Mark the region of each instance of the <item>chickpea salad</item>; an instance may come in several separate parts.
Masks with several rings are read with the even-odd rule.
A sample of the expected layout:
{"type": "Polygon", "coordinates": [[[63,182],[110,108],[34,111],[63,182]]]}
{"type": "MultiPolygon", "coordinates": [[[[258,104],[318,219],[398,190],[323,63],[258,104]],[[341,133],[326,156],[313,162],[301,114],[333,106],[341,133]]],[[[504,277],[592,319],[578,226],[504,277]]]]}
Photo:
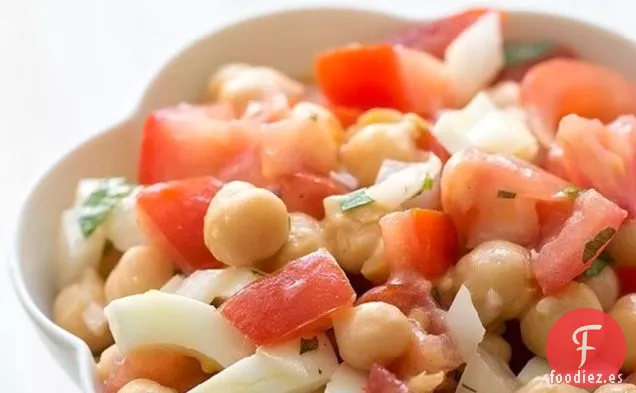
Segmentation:
{"type": "MultiPolygon", "coordinates": [[[[613,70],[580,58],[573,50],[555,42],[506,42],[502,35],[507,13],[488,9],[475,9],[413,27],[381,42],[332,48],[316,54],[312,80],[301,82],[265,65],[229,64],[213,72],[201,101],[158,110],[149,115],[143,129],[137,178],[83,179],[77,186],[75,202],[61,215],[57,261],[59,291],[53,306],[53,322],[84,340],[94,354],[104,393],[495,393],[586,392],[579,388],[550,382],[546,354],[547,333],[561,315],[581,307],[606,311],[618,322],[627,340],[624,376],[636,370],[636,85],[613,70]]],[[[628,377],[625,383],[600,387],[599,393],[636,392],[628,377]]]]}

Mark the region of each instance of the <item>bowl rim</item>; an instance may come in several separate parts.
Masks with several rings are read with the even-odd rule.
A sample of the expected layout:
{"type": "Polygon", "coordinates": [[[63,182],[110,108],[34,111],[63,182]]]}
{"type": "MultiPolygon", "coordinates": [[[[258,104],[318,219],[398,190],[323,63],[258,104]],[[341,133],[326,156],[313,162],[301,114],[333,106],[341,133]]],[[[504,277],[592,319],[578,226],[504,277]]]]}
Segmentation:
{"type": "MultiPolygon", "coordinates": [[[[240,26],[276,17],[313,13],[344,12],[390,17],[403,20],[407,22],[426,21],[428,18],[414,19],[404,12],[398,12],[360,5],[334,6],[307,5],[288,7],[232,19],[203,33],[200,37],[185,44],[175,51],[153,74],[139,96],[133,108],[120,120],[112,123],[96,132],[86,134],[61,151],[42,165],[36,175],[25,189],[24,196],[13,218],[9,240],[7,265],[10,279],[18,300],[32,321],[53,341],[72,353],[75,370],[79,380],[70,379],[83,391],[93,393],[95,384],[94,375],[94,358],[87,344],[78,337],[58,326],[36,305],[26,288],[24,272],[20,263],[20,234],[25,223],[24,218],[31,200],[35,198],[39,188],[44,181],[55,173],[67,158],[92,145],[97,144],[106,136],[125,126],[138,126],[145,115],[144,105],[154,87],[165,71],[199,44],[214,35],[220,34],[240,26]]],[[[626,43],[636,46],[636,39],[632,39],[621,32],[612,30],[580,17],[545,11],[533,11],[522,8],[505,9],[500,7],[507,12],[524,16],[544,17],[576,23],[596,34],[610,35],[626,43]]],[[[441,18],[471,7],[452,8],[449,13],[432,13],[431,18],[441,18]]]]}

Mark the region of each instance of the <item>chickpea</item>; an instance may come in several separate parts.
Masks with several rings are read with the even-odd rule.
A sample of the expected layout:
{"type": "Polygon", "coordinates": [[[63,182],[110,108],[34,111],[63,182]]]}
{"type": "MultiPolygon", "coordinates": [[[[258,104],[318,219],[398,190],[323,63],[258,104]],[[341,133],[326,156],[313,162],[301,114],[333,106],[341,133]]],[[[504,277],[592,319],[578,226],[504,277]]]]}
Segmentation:
{"type": "Polygon", "coordinates": [[[460,286],[465,285],[471,294],[472,300],[484,325],[507,320],[517,317],[527,308],[537,293],[537,289],[531,268],[529,252],[523,247],[507,241],[489,241],[481,244],[464,256],[439,284],[440,295],[444,304],[450,304],[460,286]]]}
{"type": "Polygon", "coordinates": [[[584,277],[581,281],[594,291],[601,304],[604,311],[609,310],[616,302],[619,296],[619,281],[614,269],[610,266],[606,266],[600,273],[593,277],[584,277]]]}
{"type": "Polygon", "coordinates": [[[98,352],[105,348],[113,343],[113,339],[105,319],[103,325],[96,327],[89,327],[85,317],[85,313],[95,307],[103,307],[105,303],[104,286],[103,281],[95,270],[89,269],[84,272],[79,281],[64,288],[57,296],[53,305],[53,319],[54,323],[85,341],[89,347],[93,352],[98,352]]]}
{"type": "Polygon", "coordinates": [[[600,387],[594,393],[636,393],[636,386],[632,384],[626,383],[621,383],[619,384],[607,384],[600,387]]]}
{"type": "Polygon", "coordinates": [[[315,118],[320,127],[329,131],[334,140],[339,143],[343,141],[344,137],[344,130],[339,120],[335,117],[331,111],[317,104],[309,102],[301,102],[294,106],[292,112],[292,116],[302,119],[305,118],[315,118]]]}
{"type": "Polygon", "coordinates": [[[636,294],[630,294],[620,298],[609,311],[609,315],[616,321],[623,331],[626,342],[626,355],[623,367],[627,372],[636,372],[636,336],[634,333],[636,330],[636,294]]]}
{"type": "Polygon", "coordinates": [[[398,123],[383,123],[366,125],[357,130],[340,149],[340,158],[346,168],[359,182],[361,186],[368,186],[374,183],[383,161],[387,159],[409,162],[415,161],[418,157],[418,152],[415,141],[418,130],[412,121],[403,121],[398,123]]]}
{"type": "Polygon", "coordinates": [[[593,308],[601,310],[601,305],[598,299],[592,290],[584,284],[577,282],[571,282],[563,290],[556,294],[544,297],[529,308],[525,314],[521,317],[521,334],[523,342],[534,354],[545,358],[546,354],[546,344],[549,331],[558,318],[570,311],[580,308],[593,308]]]}
{"type": "Polygon", "coordinates": [[[385,256],[384,244],[380,238],[378,244],[375,250],[367,260],[363,264],[360,272],[371,282],[376,285],[380,285],[388,280],[390,273],[390,268],[388,262],[385,256]]]}
{"type": "Polygon", "coordinates": [[[569,385],[564,383],[560,384],[554,384],[550,383],[549,375],[545,374],[547,375],[539,376],[534,378],[524,386],[516,391],[515,393],[587,393],[587,390],[569,385]]]}
{"type": "Polygon", "coordinates": [[[258,269],[268,272],[274,271],[283,266],[288,262],[294,260],[314,251],[321,247],[323,243],[322,236],[322,229],[320,223],[312,217],[306,214],[297,212],[289,214],[290,226],[288,239],[284,245],[274,256],[260,264],[258,269]]]}
{"type": "Polygon", "coordinates": [[[161,385],[156,382],[146,379],[136,379],[130,382],[129,382],[120,389],[117,393],[178,393],[175,389],[168,388],[161,385]]]}
{"type": "Polygon", "coordinates": [[[122,297],[143,293],[151,289],[160,289],[164,284],[170,280],[174,273],[174,269],[172,261],[163,253],[156,248],[149,246],[136,246],[126,251],[120,260],[106,280],[105,287],[105,292],[106,298],[109,302],[122,297]]]}
{"type": "Polygon", "coordinates": [[[368,370],[374,362],[386,365],[404,353],[411,341],[411,325],[406,316],[395,306],[382,302],[368,302],[343,311],[334,316],[333,321],[335,335],[341,357],[352,366],[364,370],[368,370]]]}
{"type": "Polygon", "coordinates": [[[238,113],[243,113],[250,101],[262,100],[276,94],[283,94],[292,102],[297,102],[305,92],[302,84],[290,78],[278,71],[268,67],[255,67],[242,64],[234,64],[221,68],[212,78],[208,87],[208,95],[212,100],[216,98],[219,102],[231,104],[238,113]]]}
{"type": "Polygon", "coordinates": [[[104,350],[101,354],[97,366],[98,375],[101,381],[105,381],[109,375],[115,362],[119,361],[122,356],[115,343],[109,347],[104,350]]]}
{"type": "Polygon", "coordinates": [[[492,333],[486,333],[480,345],[490,354],[506,363],[510,362],[512,351],[510,344],[504,339],[500,336],[492,333]]]}
{"type": "Polygon", "coordinates": [[[614,258],[616,266],[636,267],[636,248],[633,246],[636,241],[636,219],[630,219],[632,220],[625,221],[609,244],[607,250],[611,255],[614,258]]]}
{"type": "Polygon", "coordinates": [[[417,393],[430,393],[436,391],[437,387],[441,385],[444,381],[445,377],[445,373],[442,371],[435,373],[428,373],[425,371],[412,378],[408,381],[408,386],[411,391],[417,393]]]}
{"type": "Polygon", "coordinates": [[[209,206],[204,219],[204,240],[207,247],[216,258],[226,264],[238,267],[252,266],[256,263],[272,256],[281,249],[288,239],[290,223],[286,207],[282,200],[269,191],[241,181],[232,181],[221,188],[212,200],[209,206]]]}

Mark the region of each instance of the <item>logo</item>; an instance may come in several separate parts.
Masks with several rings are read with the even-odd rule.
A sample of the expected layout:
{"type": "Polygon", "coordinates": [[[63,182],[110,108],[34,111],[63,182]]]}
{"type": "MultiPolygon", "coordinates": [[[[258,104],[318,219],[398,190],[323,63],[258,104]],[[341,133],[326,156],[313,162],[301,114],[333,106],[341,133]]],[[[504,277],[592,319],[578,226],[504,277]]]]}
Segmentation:
{"type": "Polygon", "coordinates": [[[596,309],[585,308],[570,311],[557,320],[549,332],[546,347],[546,353],[548,361],[553,371],[550,375],[554,383],[565,383],[575,386],[585,388],[595,387],[607,383],[619,382],[620,377],[618,373],[623,363],[626,352],[626,345],[623,333],[619,325],[608,314],[596,309]]]}

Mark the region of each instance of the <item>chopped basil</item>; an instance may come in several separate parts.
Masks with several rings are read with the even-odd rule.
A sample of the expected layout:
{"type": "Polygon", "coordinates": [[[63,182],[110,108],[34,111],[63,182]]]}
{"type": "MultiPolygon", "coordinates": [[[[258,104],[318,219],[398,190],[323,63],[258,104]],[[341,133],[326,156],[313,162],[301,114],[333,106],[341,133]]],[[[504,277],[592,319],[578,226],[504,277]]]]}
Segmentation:
{"type": "Polygon", "coordinates": [[[582,191],[580,188],[573,185],[569,185],[563,189],[563,193],[569,197],[573,199],[575,199],[579,196],[582,191]]]}
{"type": "Polygon", "coordinates": [[[319,342],[317,336],[312,337],[314,338],[308,339],[301,338],[300,345],[300,352],[299,350],[300,355],[301,355],[307,352],[313,351],[318,349],[318,346],[319,342]]]}
{"type": "Polygon", "coordinates": [[[422,184],[421,190],[423,191],[421,192],[433,190],[432,189],[433,187],[433,179],[427,174],[422,184]]]}
{"type": "Polygon", "coordinates": [[[594,277],[601,273],[604,268],[609,265],[609,262],[603,259],[599,258],[597,258],[583,274],[584,276],[589,278],[594,277]]]}
{"type": "Polygon", "coordinates": [[[534,42],[530,43],[515,43],[505,44],[504,48],[505,64],[505,68],[513,67],[542,58],[554,50],[555,46],[554,44],[546,42],[534,42]]]}
{"type": "Polygon", "coordinates": [[[365,188],[360,189],[344,195],[340,203],[341,208],[343,212],[372,203],[374,200],[370,197],[368,195],[365,188]]]}
{"type": "Polygon", "coordinates": [[[127,183],[124,178],[106,178],[101,180],[97,188],[79,205],[79,224],[83,234],[87,238],[102,224],[114,207],[120,200],[128,195],[134,190],[135,186],[127,183]]]}
{"type": "Polygon", "coordinates": [[[601,231],[592,239],[587,242],[584,247],[582,258],[582,262],[585,263],[589,262],[593,258],[594,258],[600,249],[605,246],[614,235],[617,231],[611,227],[607,227],[601,231]]]}
{"type": "Polygon", "coordinates": [[[499,190],[497,194],[498,199],[499,198],[508,199],[513,199],[516,197],[516,193],[511,191],[503,190],[499,190]]]}
{"type": "Polygon", "coordinates": [[[477,393],[477,390],[473,388],[472,387],[467,385],[464,383],[463,382],[461,386],[467,390],[474,393],[477,393]]]}

